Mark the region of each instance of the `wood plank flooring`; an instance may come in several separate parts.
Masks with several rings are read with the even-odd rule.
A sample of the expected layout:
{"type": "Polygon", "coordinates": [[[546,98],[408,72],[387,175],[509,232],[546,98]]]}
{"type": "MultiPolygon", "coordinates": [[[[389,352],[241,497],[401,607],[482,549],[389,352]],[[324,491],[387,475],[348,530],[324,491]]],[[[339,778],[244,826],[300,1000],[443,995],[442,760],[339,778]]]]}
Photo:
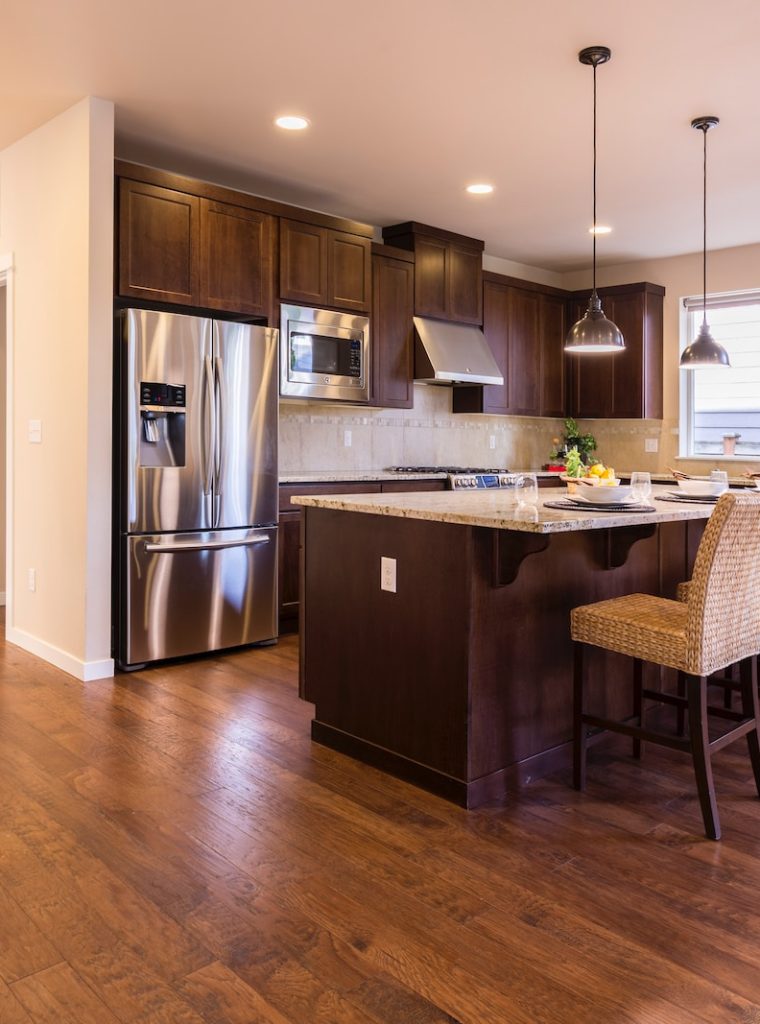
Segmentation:
{"type": "Polygon", "coordinates": [[[719,844],[704,840],[689,764],[671,752],[647,749],[642,764],[632,762],[625,742],[590,754],[588,793],[576,794],[565,776],[534,782],[503,806],[468,812],[310,742],[311,708],[297,699],[297,640],[289,636],[274,647],[153,669],[87,685],[0,641],[0,1024],[597,1024],[760,1023],[760,801],[754,796],[746,750],[739,744],[716,757],[716,781],[725,839],[719,844]]]}

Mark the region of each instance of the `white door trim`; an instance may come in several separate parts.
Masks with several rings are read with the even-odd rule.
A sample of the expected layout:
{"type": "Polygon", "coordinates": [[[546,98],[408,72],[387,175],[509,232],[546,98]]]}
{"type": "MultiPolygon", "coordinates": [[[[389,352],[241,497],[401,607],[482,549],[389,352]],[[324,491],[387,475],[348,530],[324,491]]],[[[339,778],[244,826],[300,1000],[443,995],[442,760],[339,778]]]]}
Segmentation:
{"type": "Polygon", "coordinates": [[[14,397],[14,294],[13,281],[14,269],[12,253],[0,254],[0,286],[4,286],[6,290],[6,429],[6,575],[4,583],[6,614],[6,632],[14,627],[14,521],[13,517],[14,501],[14,397]]]}

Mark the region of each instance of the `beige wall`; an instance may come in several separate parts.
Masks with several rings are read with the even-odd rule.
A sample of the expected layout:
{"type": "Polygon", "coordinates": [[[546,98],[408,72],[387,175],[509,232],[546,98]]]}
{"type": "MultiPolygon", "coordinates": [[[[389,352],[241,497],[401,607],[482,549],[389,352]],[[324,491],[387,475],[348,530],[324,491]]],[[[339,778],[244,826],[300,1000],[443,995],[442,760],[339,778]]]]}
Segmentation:
{"type": "MultiPolygon", "coordinates": [[[[645,261],[598,269],[597,282],[599,286],[646,281],[662,285],[666,288],[664,304],[664,415],[663,421],[583,421],[583,425],[597,435],[602,456],[618,468],[664,471],[678,456],[679,378],[685,371],[679,371],[680,345],[681,298],[702,293],[702,253],[698,253],[670,258],[645,261]],[[660,443],[658,455],[644,454],[645,437],[657,437],[660,443]]],[[[760,288],[760,244],[710,252],[708,256],[708,291],[715,292],[760,288]]],[[[757,463],[716,459],[708,461],[681,460],[678,467],[688,472],[705,473],[713,463],[736,473],[748,468],[757,469],[757,463]]],[[[590,286],[590,274],[585,272],[564,275],[564,287],[572,289],[590,286]]]]}
{"type": "Polygon", "coordinates": [[[6,288],[0,285],[0,593],[2,593],[2,603],[5,603],[6,547],[6,395],[6,288]]]}
{"type": "Polygon", "coordinates": [[[85,679],[110,674],[110,467],[113,208],[113,104],[89,97],[0,153],[0,251],[13,257],[12,397],[13,579],[9,638],[85,679]],[[28,420],[42,420],[42,445],[28,442],[28,420]],[[28,569],[36,569],[36,592],[27,589],[28,569]]]}

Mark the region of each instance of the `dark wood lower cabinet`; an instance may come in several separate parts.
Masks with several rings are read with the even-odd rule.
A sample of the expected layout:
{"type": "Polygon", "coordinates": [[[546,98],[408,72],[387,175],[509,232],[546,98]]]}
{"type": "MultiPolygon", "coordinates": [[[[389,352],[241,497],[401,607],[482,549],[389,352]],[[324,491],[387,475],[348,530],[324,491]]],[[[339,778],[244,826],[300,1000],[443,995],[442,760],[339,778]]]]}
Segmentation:
{"type": "MultiPolygon", "coordinates": [[[[302,623],[302,696],[316,705],[312,735],[318,741],[469,807],[505,797],[518,782],[569,766],[572,729],[572,648],[568,616],[574,606],[637,591],[674,597],[677,582],[688,579],[705,520],[540,535],[308,507],[305,511],[304,554],[305,613],[302,623]],[[396,558],[397,592],[380,589],[380,557],[396,558]]],[[[589,655],[590,705],[609,717],[630,715],[630,662],[599,649],[589,655]]],[[[660,688],[659,669],[649,666],[647,685],[660,688]]]]}
{"type": "Polygon", "coordinates": [[[279,630],[281,634],[298,631],[300,600],[300,580],[301,508],[292,504],[292,498],[297,495],[377,493],[399,493],[421,491],[444,490],[447,482],[441,479],[415,481],[400,480],[334,483],[318,483],[288,484],[280,486],[279,540],[278,560],[279,616],[279,630]]]}

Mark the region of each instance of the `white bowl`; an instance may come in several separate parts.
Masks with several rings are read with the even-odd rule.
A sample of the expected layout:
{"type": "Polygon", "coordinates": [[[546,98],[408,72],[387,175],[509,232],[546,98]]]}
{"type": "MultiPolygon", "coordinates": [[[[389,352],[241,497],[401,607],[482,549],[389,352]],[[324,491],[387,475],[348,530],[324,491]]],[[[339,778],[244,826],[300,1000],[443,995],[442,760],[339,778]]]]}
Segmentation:
{"type": "Polygon", "coordinates": [[[581,484],[578,488],[577,493],[580,497],[594,504],[613,504],[631,502],[632,487],[627,485],[608,486],[596,486],[585,484],[581,484]]]}
{"type": "Polygon", "coordinates": [[[724,493],[728,488],[727,483],[700,479],[689,479],[689,480],[677,479],[678,486],[685,494],[697,497],[716,497],[724,493]]]}

